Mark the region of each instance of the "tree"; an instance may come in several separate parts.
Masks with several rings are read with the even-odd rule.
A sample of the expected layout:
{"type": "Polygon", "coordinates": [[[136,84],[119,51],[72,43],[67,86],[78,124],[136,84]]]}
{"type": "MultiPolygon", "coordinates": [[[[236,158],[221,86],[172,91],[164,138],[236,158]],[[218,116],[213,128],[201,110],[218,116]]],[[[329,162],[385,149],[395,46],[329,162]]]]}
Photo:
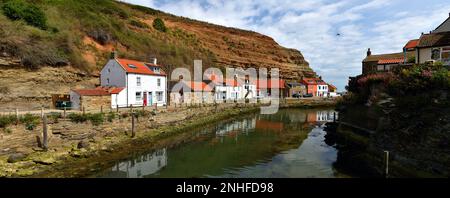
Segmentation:
{"type": "Polygon", "coordinates": [[[167,29],[163,20],[159,18],[155,18],[157,19],[154,19],[153,23],[153,27],[157,30],[161,32],[166,32],[167,30],[167,29]]]}

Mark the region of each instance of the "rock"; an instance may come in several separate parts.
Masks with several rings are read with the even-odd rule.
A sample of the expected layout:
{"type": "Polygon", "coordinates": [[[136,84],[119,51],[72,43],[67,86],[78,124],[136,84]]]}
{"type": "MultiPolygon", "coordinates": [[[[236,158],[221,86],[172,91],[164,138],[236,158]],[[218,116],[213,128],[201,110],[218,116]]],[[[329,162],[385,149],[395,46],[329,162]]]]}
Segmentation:
{"type": "Polygon", "coordinates": [[[16,153],[11,155],[10,155],[7,160],[8,163],[15,163],[21,161],[27,157],[25,154],[21,153],[16,153]]]}
{"type": "Polygon", "coordinates": [[[79,142],[77,146],[78,149],[87,148],[91,145],[90,144],[88,141],[85,141],[83,140],[79,142]]]}
{"type": "Polygon", "coordinates": [[[41,157],[33,160],[33,162],[38,163],[36,164],[50,165],[55,163],[56,161],[53,157],[49,156],[45,157],[41,157]]]}

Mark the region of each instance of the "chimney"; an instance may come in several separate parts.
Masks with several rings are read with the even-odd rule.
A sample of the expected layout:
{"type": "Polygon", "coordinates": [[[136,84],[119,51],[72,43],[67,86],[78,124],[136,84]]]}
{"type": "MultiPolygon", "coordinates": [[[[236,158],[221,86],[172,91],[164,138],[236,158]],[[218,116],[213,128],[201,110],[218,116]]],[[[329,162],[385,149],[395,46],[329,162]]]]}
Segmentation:
{"type": "Polygon", "coordinates": [[[157,58],[153,57],[151,58],[150,59],[150,63],[155,64],[153,65],[157,65],[157,58]]]}
{"type": "Polygon", "coordinates": [[[367,56],[371,56],[371,49],[369,48],[368,47],[367,56]]]}
{"type": "Polygon", "coordinates": [[[110,59],[117,59],[118,58],[118,54],[116,50],[113,50],[110,55],[110,59]]]}

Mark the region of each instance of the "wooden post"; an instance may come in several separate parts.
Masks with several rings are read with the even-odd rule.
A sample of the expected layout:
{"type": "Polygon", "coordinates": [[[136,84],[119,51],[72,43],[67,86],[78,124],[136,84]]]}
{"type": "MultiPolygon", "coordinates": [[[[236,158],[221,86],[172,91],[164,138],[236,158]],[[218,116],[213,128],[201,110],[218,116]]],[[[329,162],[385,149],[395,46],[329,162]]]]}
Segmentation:
{"type": "Polygon", "coordinates": [[[333,122],[336,122],[336,112],[333,112],[333,122]]]}
{"type": "Polygon", "coordinates": [[[42,146],[44,150],[47,150],[48,148],[48,138],[47,123],[47,117],[44,115],[42,119],[43,119],[43,139],[42,146]]]}
{"type": "Polygon", "coordinates": [[[82,107],[83,115],[85,115],[85,107],[84,106],[82,107]]]}
{"type": "Polygon", "coordinates": [[[130,110],[132,114],[133,112],[133,105],[130,105],[130,110]]]}
{"type": "Polygon", "coordinates": [[[41,107],[41,120],[44,116],[44,107],[41,107]]]}
{"type": "Polygon", "coordinates": [[[158,103],[155,103],[155,110],[158,110],[158,103]]]}
{"type": "Polygon", "coordinates": [[[132,129],[131,127],[132,138],[136,137],[135,136],[135,116],[133,112],[131,115],[132,117],[131,121],[132,119],[132,129]]]}
{"type": "Polygon", "coordinates": [[[116,112],[119,113],[119,105],[117,103],[116,108],[116,112]]]}
{"type": "Polygon", "coordinates": [[[384,155],[385,163],[385,177],[388,178],[389,176],[389,151],[384,151],[385,157],[384,155]]]}
{"type": "Polygon", "coordinates": [[[103,106],[101,106],[101,114],[103,114],[103,106]]]}
{"type": "Polygon", "coordinates": [[[66,113],[67,107],[64,107],[63,117],[65,120],[66,116],[66,113]]]}

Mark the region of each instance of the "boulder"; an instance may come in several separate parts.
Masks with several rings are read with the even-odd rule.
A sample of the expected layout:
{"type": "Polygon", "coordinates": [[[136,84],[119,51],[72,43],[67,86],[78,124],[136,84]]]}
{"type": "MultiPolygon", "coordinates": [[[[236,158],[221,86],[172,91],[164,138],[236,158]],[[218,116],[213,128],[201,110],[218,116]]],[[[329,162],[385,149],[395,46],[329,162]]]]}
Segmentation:
{"type": "Polygon", "coordinates": [[[25,154],[21,153],[16,153],[11,155],[10,155],[7,160],[8,163],[15,163],[21,161],[27,157],[25,154]]]}
{"type": "Polygon", "coordinates": [[[80,141],[77,145],[77,147],[78,149],[87,148],[91,145],[90,144],[88,141],[81,140],[83,141],[80,141]]]}

